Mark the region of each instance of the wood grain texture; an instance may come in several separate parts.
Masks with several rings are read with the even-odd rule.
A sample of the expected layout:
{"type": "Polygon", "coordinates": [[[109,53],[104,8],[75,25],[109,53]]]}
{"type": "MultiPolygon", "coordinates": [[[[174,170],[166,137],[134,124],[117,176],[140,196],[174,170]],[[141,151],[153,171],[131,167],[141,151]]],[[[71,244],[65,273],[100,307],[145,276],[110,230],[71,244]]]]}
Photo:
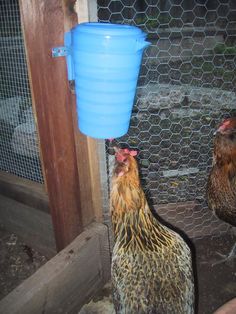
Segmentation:
{"type": "MultiPolygon", "coordinates": [[[[102,194],[99,163],[99,155],[97,145],[97,140],[88,137],[81,133],[78,128],[78,124],[75,95],[70,95],[73,99],[71,108],[73,113],[73,122],[75,139],[78,171],[81,179],[80,181],[81,201],[83,205],[82,212],[82,217],[83,225],[86,226],[93,221],[102,222],[103,218],[102,207],[102,194]]],[[[97,5],[95,0],[89,1],[87,4],[87,1],[63,0],[64,22],[65,31],[68,31],[78,23],[89,21],[97,21],[97,5]]]]}
{"type": "Polygon", "coordinates": [[[79,177],[77,167],[76,151],[73,124],[71,103],[74,101],[68,87],[65,58],[52,58],[51,54],[52,48],[63,45],[64,30],[64,21],[63,2],[58,0],[53,0],[49,1],[43,0],[34,1],[28,0],[21,0],[20,3],[22,23],[24,33],[28,64],[28,68],[30,73],[31,89],[33,97],[41,148],[42,160],[53,222],[56,240],[58,250],[60,250],[72,241],[82,230],[82,204],[79,177]]]}
{"type": "Polygon", "coordinates": [[[97,21],[97,0],[79,0],[75,1],[75,6],[74,11],[75,9],[78,18],[78,22],[81,23],[90,21],[94,22],[97,21]]]}
{"type": "Polygon", "coordinates": [[[92,138],[87,137],[87,140],[89,157],[90,173],[91,179],[92,199],[92,203],[95,217],[97,222],[103,222],[103,214],[102,210],[103,206],[102,201],[102,191],[99,165],[101,156],[99,156],[98,143],[98,141],[92,138]]]}
{"type": "Polygon", "coordinates": [[[0,171],[0,194],[19,202],[32,207],[39,210],[49,213],[49,209],[48,198],[44,185],[39,183],[16,176],[9,173],[4,172],[0,171]]]}
{"type": "Polygon", "coordinates": [[[68,246],[43,266],[34,274],[4,298],[0,303],[0,313],[9,314],[23,313],[26,314],[39,314],[43,313],[48,314],[58,313],[77,314],[79,310],[85,302],[105,284],[110,277],[110,259],[108,247],[108,238],[107,229],[103,224],[93,223],[68,246]]]}

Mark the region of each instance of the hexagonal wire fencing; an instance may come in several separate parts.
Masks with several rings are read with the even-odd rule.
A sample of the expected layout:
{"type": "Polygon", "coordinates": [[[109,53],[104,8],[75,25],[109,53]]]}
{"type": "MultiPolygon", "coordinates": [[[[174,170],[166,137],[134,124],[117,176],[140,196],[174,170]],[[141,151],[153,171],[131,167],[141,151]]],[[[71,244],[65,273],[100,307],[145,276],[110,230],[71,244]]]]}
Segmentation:
{"type": "Polygon", "coordinates": [[[191,238],[202,237],[208,235],[218,235],[227,231],[229,226],[212,215],[207,206],[205,197],[207,177],[212,163],[212,143],[214,130],[222,119],[236,114],[236,69],[236,2],[232,1],[208,0],[170,0],[164,1],[140,0],[98,0],[98,21],[135,25],[147,33],[151,46],[145,51],[138,83],[136,99],[132,114],[131,122],[128,134],[116,140],[123,147],[130,147],[139,150],[139,160],[142,183],[149,200],[162,218],[183,231],[191,238]]]}
{"type": "Polygon", "coordinates": [[[32,102],[28,75],[24,41],[21,26],[19,5],[18,1],[12,1],[4,0],[0,2],[0,171],[6,172],[38,182],[43,184],[43,177],[39,155],[38,138],[32,107],[32,102]]]}

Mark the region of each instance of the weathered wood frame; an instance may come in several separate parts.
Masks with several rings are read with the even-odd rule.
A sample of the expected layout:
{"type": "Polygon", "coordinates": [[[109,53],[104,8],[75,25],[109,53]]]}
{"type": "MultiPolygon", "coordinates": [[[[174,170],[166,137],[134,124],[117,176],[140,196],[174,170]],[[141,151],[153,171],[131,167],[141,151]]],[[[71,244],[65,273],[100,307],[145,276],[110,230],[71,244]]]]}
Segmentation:
{"type": "Polygon", "coordinates": [[[27,205],[44,212],[49,213],[50,209],[49,210],[48,198],[43,184],[41,184],[22,178],[16,176],[6,172],[0,171],[0,194],[11,199],[23,204],[27,205]]]}
{"type": "MultiPolygon", "coordinates": [[[[78,130],[75,97],[71,91],[67,78],[67,74],[65,58],[52,58],[52,48],[63,45],[64,33],[73,27],[77,22],[77,16],[74,10],[75,0],[53,0],[49,1],[43,0],[19,0],[21,13],[22,26],[24,35],[28,67],[35,118],[39,136],[41,159],[43,169],[45,184],[44,188],[40,188],[36,183],[28,182],[7,174],[0,174],[0,185],[3,195],[30,206],[46,211],[50,208],[56,242],[58,251],[65,247],[89,224],[94,221],[102,222],[102,201],[99,166],[98,145],[97,141],[81,134],[78,130]]],[[[81,13],[85,19],[89,17],[90,6],[87,1],[81,1],[81,13]]]]}
{"type": "Polygon", "coordinates": [[[66,313],[77,314],[82,305],[107,282],[110,276],[110,263],[109,246],[106,226],[98,223],[92,223],[84,232],[74,239],[70,245],[69,245],[42,267],[34,274],[26,280],[3,299],[0,302],[0,313],[9,314],[17,314],[21,313],[28,314],[38,314],[43,313],[47,314],[56,313],[66,313]]]}
{"type": "MultiPolygon", "coordinates": [[[[24,221],[18,225],[11,221],[15,219],[22,220],[22,213],[26,222],[29,227],[25,233],[26,237],[31,235],[40,237],[40,231],[43,235],[42,251],[50,249],[49,255],[55,255],[54,238],[51,231],[53,225],[57,247],[60,252],[34,274],[4,298],[0,303],[0,312],[5,314],[24,313],[77,313],[81,306],[100,288],[110,279],[110,247],[107,227],[102,223],[102,200],[100,170],[104,156],[104,142],[87,138],[78,131],[75,101],[75,96],[71,93],[67,79],[65,59],[52,59],[51,52],[52,47],[63,45],[63,38],[64,32],[70,29],[78,20],[73,8],[76,1],[68,0],[20,0],[21,13],[25,39],[28,66],[33,102],[33,107],[38,130],[45,183],[43,186],[36,183],[7,174],[0,175],[0,202],[3,206],[0,210],[0,215],[11,228],[21,233],[24,226],[24,221]],[[50,206],[51,216],[47,213],[50,206]],[[52,217],[53,223],[49,224],[52,217]]],[[[89,19],[91,3],[95,4],[96,0],[88,1],[82,0],[78,17],[80,21],[89,19]]]]}

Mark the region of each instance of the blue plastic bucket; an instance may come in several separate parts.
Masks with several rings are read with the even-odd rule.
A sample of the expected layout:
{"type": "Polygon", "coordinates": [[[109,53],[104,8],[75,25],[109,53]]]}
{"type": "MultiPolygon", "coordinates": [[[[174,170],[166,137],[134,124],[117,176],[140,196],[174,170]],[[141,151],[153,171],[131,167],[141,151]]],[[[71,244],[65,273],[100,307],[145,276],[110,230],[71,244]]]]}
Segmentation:
{"type": "Polygon", "coordinates": [[[69,39],[71,47],[71,63],[69,67],[70,71],[70,79],[75,79],[75,87],[79,128],[83,134],[96,138],[114,138],[119,137],[127,133],[129,126],[139,72],[143,51],[150,43],[145,41],[147,35],[136,27],[127,25],[100,23],[81,23],[71,30],[69,37],[67,36],[67,45],[69,39]]]}

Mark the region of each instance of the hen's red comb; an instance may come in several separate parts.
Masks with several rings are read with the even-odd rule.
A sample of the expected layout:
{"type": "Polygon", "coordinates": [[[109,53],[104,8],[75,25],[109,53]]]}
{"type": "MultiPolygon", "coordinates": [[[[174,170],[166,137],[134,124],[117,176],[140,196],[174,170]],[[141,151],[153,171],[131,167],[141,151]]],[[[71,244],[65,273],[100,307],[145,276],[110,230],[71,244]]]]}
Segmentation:
{"type": "Polygon", "coordinates": [[[137,155],[137,151],[133,150],[129,150],[128,148],[122,149],[120,149],[116,147],[114,147],[114,148],[116,152],[116,154],[115,155],[117,160],[121,162],[123,162],[126,158],[125,154],[126,155],[129,155],[134,157],[135,156],[137,155]]]}
{"type": "Polygon", "coordinates": [[[233,125],[232,120],[233,122],[233,120],[229,118],[227,119],[226,119],[221,123],[216,132],[216,133],[219,132],[223,132],[231,128],[233,125]]]}
{"type": "Polygon", "coordinates": [[[136,156],[138,152],[135,150],[130,150],[126,148],[127,149],[123,149],[123,152],[130,155],[134,157],[135,156],[136,156]]]}

